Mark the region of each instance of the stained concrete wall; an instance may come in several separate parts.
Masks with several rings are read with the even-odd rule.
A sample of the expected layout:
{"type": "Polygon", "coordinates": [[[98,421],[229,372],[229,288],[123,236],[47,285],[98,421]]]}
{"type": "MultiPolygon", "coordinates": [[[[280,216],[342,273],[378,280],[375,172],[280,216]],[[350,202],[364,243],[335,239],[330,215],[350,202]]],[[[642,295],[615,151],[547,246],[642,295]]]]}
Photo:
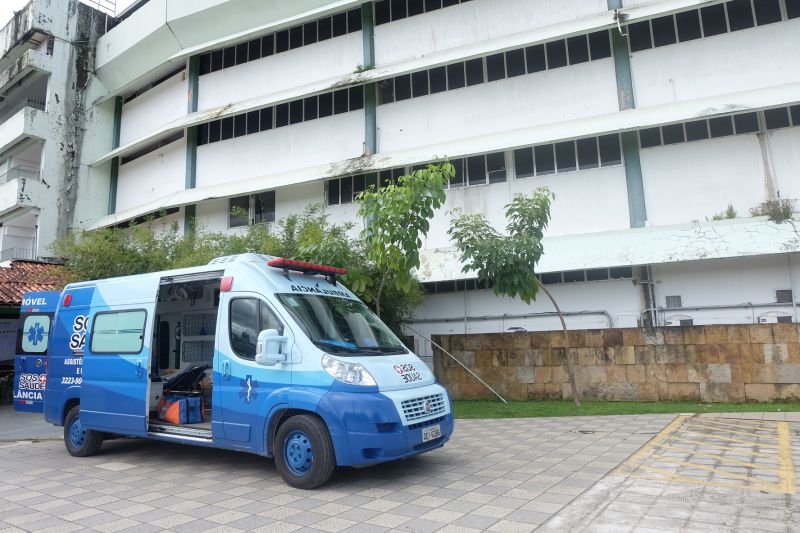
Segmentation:
{"type": "MultiPolygon", "coordinates": [[[[800,399],[800,327],[796,324],[765,324],[761,325],[714,325],[694,327],[670,327],[647,330],[638,328],[573,331],[569,333],[569,355],[575,365],[578,385],[585,399],[623,401],[687,400],[709,402],[734,402],[800,399]]],[[[562,331],[550,332],[437,336],[434,340],[476,373],[507,399],[526,400],[571,398],[572,394],[564,364],[565,345],[562,331]]],[[[446,386],[455,399],[481,399],[494,397],[491,392],[439,349],[434,349],[434,368],[438,380],[446,386]]]]}

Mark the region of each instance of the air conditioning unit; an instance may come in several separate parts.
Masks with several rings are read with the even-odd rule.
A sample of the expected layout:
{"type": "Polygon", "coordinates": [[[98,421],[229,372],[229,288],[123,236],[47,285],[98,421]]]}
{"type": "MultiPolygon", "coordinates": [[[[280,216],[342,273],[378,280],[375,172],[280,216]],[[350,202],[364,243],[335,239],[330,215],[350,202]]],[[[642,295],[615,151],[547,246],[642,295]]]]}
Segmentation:
{"type": "Polygon", "coordinates": [[[758,318],[758,323],[763,324],[788,323],[792,323],[792,318],[791,314],[783,312],[777,311],[773,311],[762,314],[758,318]]]}
{"type": "Polygon", "coordinates": [[[768,324],[777,323],[777,316],[760,316],[757,321],[761,324],[768,324]]]}
{"type": "Polygon", "coordinates": [[[665,318],[664,325],[668,327],[689,326],[693,326],[693,317],[686,315],[673,315],[665,318]]]}

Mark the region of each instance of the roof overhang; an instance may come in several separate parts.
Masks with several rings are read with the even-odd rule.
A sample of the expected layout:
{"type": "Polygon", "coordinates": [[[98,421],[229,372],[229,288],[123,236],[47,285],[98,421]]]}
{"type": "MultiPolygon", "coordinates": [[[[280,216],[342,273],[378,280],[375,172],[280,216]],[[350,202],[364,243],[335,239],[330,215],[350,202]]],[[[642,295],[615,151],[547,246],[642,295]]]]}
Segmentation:
{"type": "MultiPolygon", "coordinates": [[[[765,217],[705,222],[696,221],[686,224],[564,236],[547,237],[543,240],[544,252],[536,271],[542,273],[624,266],[652,265],[704,260],[796,253],[800,253],[800,236],[795,229],[796,222],[777,224],[769,221],[765,217]]],[[[453,247],[423,251],[417,277],[423,282],[451,280],[477,277],[473,272],[464,272],[457,252],[453,247]]]]}

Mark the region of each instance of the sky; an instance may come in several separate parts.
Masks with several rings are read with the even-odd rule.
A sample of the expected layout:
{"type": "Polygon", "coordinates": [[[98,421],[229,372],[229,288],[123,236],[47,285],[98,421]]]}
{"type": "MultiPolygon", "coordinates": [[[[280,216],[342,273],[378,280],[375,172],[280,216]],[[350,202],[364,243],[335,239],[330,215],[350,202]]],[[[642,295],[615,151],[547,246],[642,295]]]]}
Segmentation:
{"type": "MultiPolygon", "coordinates": [[[[0,28],[4,26],[12,18],[14,10],[18,10],[25,6],[30,0],[0,0],[0,28]]],[[[119,12],[132,3],[135,0],[116,0],[116,4],[117,12],[119,12]]],[[[91,1],[86,2],[91,4],[91,1]]]]}

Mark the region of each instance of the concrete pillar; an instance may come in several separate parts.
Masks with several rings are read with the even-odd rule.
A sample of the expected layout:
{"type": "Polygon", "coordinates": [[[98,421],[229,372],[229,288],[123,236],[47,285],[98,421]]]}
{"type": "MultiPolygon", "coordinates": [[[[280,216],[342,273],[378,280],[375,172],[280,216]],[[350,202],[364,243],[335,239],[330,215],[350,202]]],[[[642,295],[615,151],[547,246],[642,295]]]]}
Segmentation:
{"type": "MultiPolygon", "coordinates": [[[[116,210],[116,202],[118,178],[120,159],[119,157],[112,158],[111,165],[109,190],[108,205],[108,214],[113,214],[116,210]]],[[[114,119],[112,137],[112,149],[118,148],[120,143],[121,120],[122,108],[122,97],[117,96],[114,101],[114,119]]]]}
{"type": "MultiPolygon", "coordinates": [[[[198,126],[186,128],[186,163],[185,186],[186,189],[196,188],[197,137],[198,126]]],[[[197,112],[198,107],[200,56],[193,56],[189,58],[187,71],[188,81],[188,92],[187,113],[197,112]]],[[[184,209],[184,234],[185,236],[194,231],[195,227],[196,205],[187,205],[184,209]]]]}
{"type": "MultiPolygon", "coordinates": [[[[377,153],[377,88],[375,82],[364,85],[365,133],[365,154],[373,154],[377,153]]],[[[374,33],[374,25],[373,2],[362,3],[362,11],[363,57],[363,69],[369,69],[374,68],[375,64],[374,33]]]]}

